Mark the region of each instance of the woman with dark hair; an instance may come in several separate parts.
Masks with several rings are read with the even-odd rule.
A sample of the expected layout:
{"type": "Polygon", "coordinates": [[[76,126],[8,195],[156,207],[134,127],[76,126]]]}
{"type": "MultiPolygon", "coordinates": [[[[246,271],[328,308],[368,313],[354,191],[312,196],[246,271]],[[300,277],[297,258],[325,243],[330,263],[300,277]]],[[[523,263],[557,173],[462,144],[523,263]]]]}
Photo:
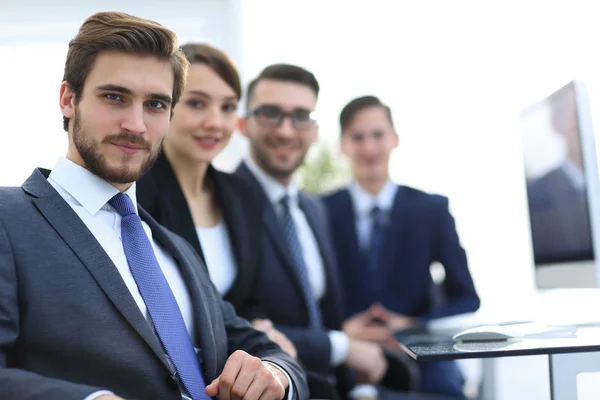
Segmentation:
{"type": "Polygon", "coordinates": [[[282,334],[273,328],[269,321],[259,319],[262,315],[256,307],[254,285],[260,271],[261,219],[253,210],[260,209],[255,203],[261,201],[250,186],[236,176],[216,170],[211,163],[227,144],[237,124],[237,109],[241,94],[241,85],[238,73],[228,56],[214,47],[204,44],[185,44],[182,49],[190,63],[187,80],[180,100],[174,108],[169,132],[163,143],[163,152],[152,168],[137,184],[138,201],[159,223],[183,237],[194,247],[207,266],[211,279],[224,298],[232,303],[239,315],[252,321],[255,327],[264,331],[285,350],[295,358],[296,351],[292,343],[282,334]]]}

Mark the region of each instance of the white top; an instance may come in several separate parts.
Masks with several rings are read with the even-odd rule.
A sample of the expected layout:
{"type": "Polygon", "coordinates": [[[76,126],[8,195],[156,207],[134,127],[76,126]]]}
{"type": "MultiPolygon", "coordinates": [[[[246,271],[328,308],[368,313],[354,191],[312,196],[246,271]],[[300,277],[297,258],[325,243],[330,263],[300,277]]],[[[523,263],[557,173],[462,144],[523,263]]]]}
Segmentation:
{"type": "Polygon", "coordinates": [[[228,233],[227,226],[222,218],[216,226],[207,228],[196,226],[196,231],[200,242],[211,280],[222,295],[226,294],[231,288],[237,276],[237,267],[228,233]]]}
{"type": "Polygon", "coordinates": [[[360,248],[363,250],[368,250],[372,227],[372,219],[370,214],[373,207],[376,206],[385,213],[389,213],[393,207],[396,194],[399,186],[388,180],[376,196],[372,195],[356,182],[352,182],[349,187],[349,191],[354,208],[356,219],[356,227],[360,248]]]}

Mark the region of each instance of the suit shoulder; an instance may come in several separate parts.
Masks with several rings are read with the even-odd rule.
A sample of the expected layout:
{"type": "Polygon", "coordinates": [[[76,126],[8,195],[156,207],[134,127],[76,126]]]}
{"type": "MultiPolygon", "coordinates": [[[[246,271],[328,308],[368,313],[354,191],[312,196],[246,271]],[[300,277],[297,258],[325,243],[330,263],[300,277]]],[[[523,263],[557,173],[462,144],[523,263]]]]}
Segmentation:
{"type": "Polygon", "coordinates": [[[3,208],[13,208],[16,206],[21,206],[27,202],[28,196],[21,187],[0,187],[0,206],[3,208]]]}
{"type": "Polygon", "coordinates": [[[405,198],[414,203],[419,205],[431,207],[448,207],[448,197],[438,194],[425,192],[425,191],[408,186],[399,185],[399,189],[402,193],[405,198]]]}
{"type": "Polygon", "coordinates": [[[256,195],[254,187],[242,177],[235,173],[230,173],[222,171],[215,169],[215,175],[231,187],[234,191],[245,194],[249,192],[252,195],[256,195]]]}
{"type": "Polygon", "coordinates": [[[328,207],[336,204],[341,200],[348,196],[349,194],[347,187],[343,187],[329,192],[321,196],[322,201],[328,206],[328,207]]]}

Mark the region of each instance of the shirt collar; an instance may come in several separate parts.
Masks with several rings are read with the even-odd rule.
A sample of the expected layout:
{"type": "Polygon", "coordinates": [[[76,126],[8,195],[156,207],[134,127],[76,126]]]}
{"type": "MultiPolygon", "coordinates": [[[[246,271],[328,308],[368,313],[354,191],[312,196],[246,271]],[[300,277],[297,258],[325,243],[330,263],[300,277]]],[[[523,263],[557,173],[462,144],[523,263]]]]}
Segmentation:
{"type": "Polygon", "coordinates": [[[299,190],[297,186],[293,181],[286,187],[265,172],[248,156],[245,161],[252,174],[256,177],[266,194],[269,200],[273,204],[277,204],[286,193],[289,196],[291,205],[297,205],[298,201],[298,194],[299,190]]]}
{"type": "Polygon", "coordinates": [[[353,201],[357,215],[369,215],[369,214],[374,206],[378,206],[383,211],[387,212],[392,209],[398,186],[390,180],[388,180],[381,190],[374,196],[365,190],[358,182],[353,181],[348,188],[353,201]]]}
{"type": "MultiPolygon", "coordinates": [[[[107,204],[109,200],[119,192],[113,185],[102,179],[83,167],[64,157],[60,157],[57,161],[54,168],[49,175],[49,179],[51,179],[59,185],[76,201],[92,215],[94,215],[107,204]]],[[[136,186],[135,181],[124,193],[129,196],[137,214],[136,186]]]]}

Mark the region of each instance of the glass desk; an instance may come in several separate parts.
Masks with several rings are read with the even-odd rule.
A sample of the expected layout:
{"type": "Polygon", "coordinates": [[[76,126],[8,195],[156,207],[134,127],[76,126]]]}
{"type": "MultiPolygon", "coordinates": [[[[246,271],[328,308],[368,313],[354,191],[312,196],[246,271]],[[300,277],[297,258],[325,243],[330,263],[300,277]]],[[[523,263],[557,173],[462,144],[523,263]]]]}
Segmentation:
{"type": "Polygon", "coordinates": [[[505,357],[535,355],[549,355],[550,388],[552,400],[572,400],[577,399],[577,374],[584,372],[595,372],[600,371],[600,326],[575,327],[569,332],[563,332],[563,337],[510,339],[499,341],[477,342],[455,342],[450,334],[439,334],[415,331],[398,333],[397,338],[406,352],[417,361],[455,360],[460,359],[505,357]]]}

